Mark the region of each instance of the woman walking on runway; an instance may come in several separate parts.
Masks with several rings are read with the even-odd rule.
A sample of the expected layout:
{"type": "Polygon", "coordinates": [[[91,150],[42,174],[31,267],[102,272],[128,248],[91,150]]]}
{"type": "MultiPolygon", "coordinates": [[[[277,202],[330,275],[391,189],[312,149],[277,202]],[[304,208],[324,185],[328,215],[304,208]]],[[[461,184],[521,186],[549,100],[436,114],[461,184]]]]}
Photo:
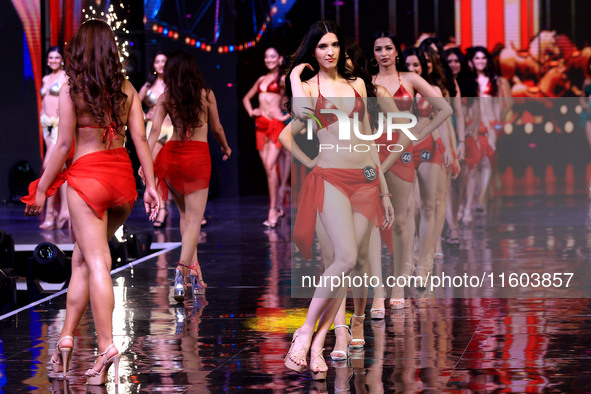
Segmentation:
{"type": "Polygon", "coordinates": [[[128,126],[143,168],[146,190],[144,194],[145,209],[152,221],[157,214],[159,202],[153,175],[152,160],[146,139],[140,98],[132,85],[125,79],[113,33],[107,24],[97,19],[83,23],[68,47],[68,81],[61,90],[59,97],[60,132],[49,162],[41,178],[29,186],[30,195],[22,199],[27,205],[25,211],[26,215],[38,215],[42,212],[47,196],[53,195],[64,181],[68,180],[68,203],[76,242],[72,256],[72,272],[67,295],[66,319],[50,363],[53,373],[66,377],[74,343],[73,335],[90,299],[98,341],[98,357],[95,365],[86,372],[87,384],[100,385],[106,383],[109,367],[115,363],[115,384],[118,384],[118,366],[121,355],[113,343],[112,320],[114,305],[113,285],[110,271],[112,263],[108,241],[128,217],[137,195],[132,165],[124,145],[123,126],[128,126]],[[74,140],[76,147],[73,164],[64,172],[60,173],[74,140]]]}
{"type": "Polygon", "coordinates": [[[270,204],[267,218],[262,224],[273,229],[277,224],[278,219],[285,214],[284,209],[279,207],[279,204],[283,204],[289,178],[290,160],[284,161],[281,170],[281,177],[278,176],[277,166],[282,147],[278,139],[280,133],[285,126],[284,122],[290,118],[290,113],[283,113],[281,107],[285,92],[285,76],[280,73],[280,67],[283,62],[283,58],[276,48],[270,47],[265,51],[265,64],[269,72],[259,78],[243,98],[243,104],[250,117],[256,118],[256,146],[266,172],[270,204]],[[259,108],[253,108],[250,101],[258,94],[259,108]]]}
{"type": "MultiPolygon", "coordinates": [[[[320,220],[334,251],[333,263],[322,273],[324,278],[345,275],[362,275],[368,272],[367,267],[360,267],[357,260],[358,250],[361,241],[369,232],[372,226],[380,225],[390,228],[393,218],[393,210],[388,197],[387,185],[376,161],[370,152],[360,152],[321,150],[315,159],[310,159],[294,141],[291,134],[299,133],[302,127],[287,127],[279,138],[296,159],[312,170],[308,175],[301,190],[294,232],[294,241],[305,258],[310,258],[316,220],[320,220]]],[[[287,88],[296,122],[303,121],[311,117],[308,112],[311,108],[318,119],[323,118],[323,123],[315,130],[320,143],[334,145],[339,143],[339,128],[336,116],[322,111],[322,109],[339,109],[360,122],[359,129],[366,134],[371,133],[364,98],[371,94],[362,78],[354,78],[345,65],[345,54],[341,47],[344,43],[344,39],[337,25],[329,21],[320,21],[311,26],[293,57],[287,88]]],[[[294,333],[291,347],[285,358],[285,366],[299,372],[309,367],[314,380],[325,380],[328,368],[322,355],[326,334],[343,300],[346,288],[341,286],[336,288],[317,287],[310,303],[304,324],[294,333]],[[318,322],[318,333],[314,336],[315,327],[318,322]],[[306,361],[310,351],[310,364],[306,361]]],[[[354,288],[355,305],[351,325],[353,336],[351,346],[363,346],[363,330],[365,299],[360,293],[368,290],[363,288],[354,288]]],[[[348,142],[352,144],[362,142],[356,135],[348,142]]]]}
{"type": "Polygon", "coordinates": [[[185,280],[188,272],[191,281],[193,295],[203,295],[206,285],[203,279],[197,256],[197,248],[203,215],[207,201],[211,171],[211,159],[207,140],[208,126],[221,146],[223,160],[227,160],[231,154],[219,117],[216,98],[212,90],[207,88],[194,58],[186,51],[175,51],[166,62],[164,78],[166,90],[160,97],[156,106],[154,121],[149,138],[149,147],[154,150],[165,116],[170,115],[174,129],[172,137],[159,152],[154,163],[156,177],[158,181],[158,190],[166,202],[169,190],[179,210],[182,241],[180,260],[175,271],[174,288],[174,298],[179,302],[183,301],[186,293],[185,280]]]}

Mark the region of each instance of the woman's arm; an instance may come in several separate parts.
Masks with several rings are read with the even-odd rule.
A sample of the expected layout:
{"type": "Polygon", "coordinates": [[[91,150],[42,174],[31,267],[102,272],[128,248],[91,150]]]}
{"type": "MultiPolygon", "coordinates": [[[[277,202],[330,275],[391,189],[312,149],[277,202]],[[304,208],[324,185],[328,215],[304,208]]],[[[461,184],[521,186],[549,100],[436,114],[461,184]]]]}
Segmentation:
{"type": "Polygon", "coordinates": [[[308,85],[303,83],[300,78],[303,70],[307,67],[313,70],[312,66],[307,63],[302,63],[294,67],[289,76],[292,90],[292,112],[297,119],[304,120],[309,118],[307,107],[308,108],[312,108],[312,103],[311,96],[308,85]]]}
{"type": "MultiPolygon", "coordinates": [[[[44,200],[47,191],[65,164],[67,157],[72,147],[77,122],[75,106],[70,97],[69,93],[70,87],[68,82],[61,88],[58,100],[59,100],[58,115],[60,119],[58,138],[49,158],[45,170],[40,179],[37,189],[37,199],[42,195],[44,200]]],[[[45,205],[41,203],[41,209],[45,205]]]]}
{"type": "Polygon", "coordinates": [[[147,90],[149,89],[147,81],[141,88],[139,92],[139,96],[140,102],[143,102],[147,94],[147,90]]]}
{"type": "MultiPolygon", "coordinates": [[[[457,134],[459,141],[455,144],[456,148],[456,152],[459,160],[463,160],[465,153],[465,120],[462,105],[462,99],[460,89],[458,84],[455,79],[454,82],[456,89],[456,96],[452,99],[453,101],[454,117],[457,134]]],[[[453,132],[453,127],[450,129],[454,135],[453,138],[454,142],[456,140],[455,135],[453,132]]]]}
{"type": "Polygon", "coordinates": [[[219,116],[216,99],[214,94],[212,90],[208,90],[206,98],[208,105],[208,120],[210,124],[211,130],[214,137],[218,142],[220,144],[223,156],[223,160],[227,160],[231,155],[231,149],[228,145],[224,131],[220,121],[219,116]]]}
{"type": "Polygon", "coordinates": [[[513,104],[513,98],[512,98],[510,85],[506,79],[502,77],[499,77],[497,82],[499,91],[499,97],[501,100],[500,122],[504,121],[507,114],[511,109],[513,104]]]}
{"type": "Polygon", "coordinates": [[[298,119],[293,119],[289,124],[288,123],[282,131],[279,136],[279,140],[286,149],[286,150],[292,154],[294,158],[301,162],[304,165],[309,168],[313,168],[316,164],[317,158],[311,159],[305,154],[294,140],[293,136],[299,134],[301,130],[306,129],[306,123],[298,119]]]}
{"type": "Polygon", "coordinates": [[[127,125],[133,141],[136,151],[143,173],[143,177],[146,187],[144,195],[144,202],[146,214],[150,213],[150,221],[155,219],[159,209],[159,197],[156,191],[152,157],[146,138],[145,126],[143,118],[143,113],[138,93],[129,81],[126,81],[124,91],[127,95],[129,100],[131,100],[131,106],[129,112],[127,125]]]}
{"type": "Polygon", "coordinates": [[[253,109],[252,106],[251,101],[258,92],[259,86],[261,81],[264,77],[263,76],[258,78],[256,82],[246,94],[243,99],[242,102],[250,118],[260,116],[261,112],[259,108],[253,109]]]}
{"type": "Polygon", "coordinates": [[[424,97],[431,105],[435,111],[435,115],[430,122],[420,122],[412,131],[415,136],[420,140],[424,139],[436,129],[448,118],[453,114],[453,110],[447,101],[426,81],[418,75],[410,73],[409,76],[414,91],[424,97]]]}

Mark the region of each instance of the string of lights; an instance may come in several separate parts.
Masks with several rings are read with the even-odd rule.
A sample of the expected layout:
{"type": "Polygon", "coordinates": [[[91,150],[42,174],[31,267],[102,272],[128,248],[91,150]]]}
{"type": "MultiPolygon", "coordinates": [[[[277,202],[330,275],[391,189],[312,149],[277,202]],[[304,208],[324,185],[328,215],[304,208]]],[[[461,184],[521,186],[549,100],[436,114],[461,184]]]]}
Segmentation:
{"type": "Polygon", "coordinates": [[[266,31],[273,17],[277,12],[277,7],[272,7],[269,14],[266,18],[264,22],[253,40],[243,42],[230,45],[216,45],[217,39],[219,37],[220,31],[216,23],[216,28],[215,35],[216,39],[212,44],[203,39],[199,39],[189,35],[184,36],[184,39],[174,28],[162,23],[155,23],[151,26],[153,32],[175,40],[183,39],[186,44],[204,51],[209,52],[216,51],[220,54],[246,50],[256,46],[266,31]]]}

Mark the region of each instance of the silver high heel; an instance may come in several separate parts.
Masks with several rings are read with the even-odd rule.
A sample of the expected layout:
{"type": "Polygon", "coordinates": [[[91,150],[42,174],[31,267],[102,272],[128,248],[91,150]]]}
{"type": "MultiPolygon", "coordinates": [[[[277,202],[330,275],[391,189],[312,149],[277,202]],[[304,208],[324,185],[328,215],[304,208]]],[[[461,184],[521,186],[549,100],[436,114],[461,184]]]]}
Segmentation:
{"type": "Polygon", "coordinates": [[[183,302],[185,297],[185,292],[186,294],[184,283],[184,278],[182,273],[180,269],[175,269],[174,292],[174,299],[178,302],[183,302]]]}

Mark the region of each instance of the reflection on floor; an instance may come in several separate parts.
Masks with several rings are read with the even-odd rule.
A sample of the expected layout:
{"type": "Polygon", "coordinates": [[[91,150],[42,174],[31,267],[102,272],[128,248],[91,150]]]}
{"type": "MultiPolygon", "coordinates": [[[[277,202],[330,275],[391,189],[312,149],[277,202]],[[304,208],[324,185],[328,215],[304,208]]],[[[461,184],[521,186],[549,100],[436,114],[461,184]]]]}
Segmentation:
{"type": "MultiPolygon", "coordinates": [[[[282,366],[292,333],[304,320],[308,300],[290,298],[291,265],[290,226],[287,218],[275,229],[266,231],[261,224],[267,214],[263,199],[213,200],[208,207],[209,223],[203,230],[199,254],[208,288],[205,297],[178,304],[172,299],[171,284],[178,248],[113,275],[115,289],[114,342],[123,353],[118,390],[114,385],[112,372],[106,388],[86,388],[84,373],[95,360],[96,338],[89,310],[78,327],[69,380],[49,380],[46,367],[64,318],[65,294],[0,321],[0,392],[25,392],[240,392],[248,389],[269,392],[393,392],[440,391],[485,392],[582,392],[591,388],[591,310],[588,298],[493,298],[489,297],[455,298],[415,296],[404,310],[388,311],[384,320],[365,321],[366,345],[364,351],[352,354],[349,362],[330,363],[327,382],[311,382],[309,373],[297,374],[282,366]]],[[[436,263],[436,271],[479,272],[502,264],[505,268],[534,266],[552,273],[557,268],[571,263],[586,268],[577,274],[589,280],[591,229],[588,203],[583,196],[511,197],[498,198],[489,208],[488,218],[479,217],[472,226],[464,228],[460,248],[444,250],[446,256],[436,263]]],[[[0,228],[14,235],[17,243],[36,243],[48,237],[71,243],[71,236],[67,230],[54,230],[41,235],[34,220],[21,216],[22,207],[0,207],[0,228]]],[[[165,230],[154,231],[157,242],[178,241],[178,215],[173,214],[165,230]]],[[[151,228],[137,203],[130,224],[140,227],[151,228]]],[[[335,338],[329,333],[325,354],[327,359],[335,338]]]]}

